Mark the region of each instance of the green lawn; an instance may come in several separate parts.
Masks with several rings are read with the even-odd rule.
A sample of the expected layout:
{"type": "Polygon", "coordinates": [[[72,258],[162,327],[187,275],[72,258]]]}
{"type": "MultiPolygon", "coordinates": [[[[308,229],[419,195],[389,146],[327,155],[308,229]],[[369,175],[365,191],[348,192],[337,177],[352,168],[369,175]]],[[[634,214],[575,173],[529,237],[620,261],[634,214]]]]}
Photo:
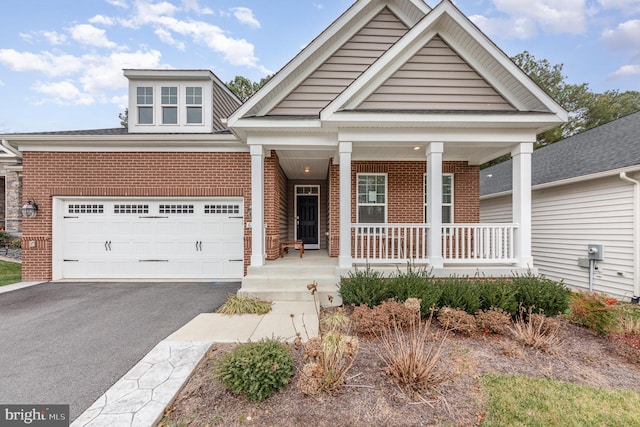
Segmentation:
{"type": "Polygon", "coordinates": [[[21,264],[17,263],[10,262],[0,261],[0,286],[16,283],[21,281],[21,264]]]}
{"type": "Polygon", "coordinates": [[[524,376],[486,375],[481,380],[488,397],[488,413],[483,426],[640,426],[640,394],[627,390],[613,390],[579,385],[539,378],[533,378],[524,376]]]}

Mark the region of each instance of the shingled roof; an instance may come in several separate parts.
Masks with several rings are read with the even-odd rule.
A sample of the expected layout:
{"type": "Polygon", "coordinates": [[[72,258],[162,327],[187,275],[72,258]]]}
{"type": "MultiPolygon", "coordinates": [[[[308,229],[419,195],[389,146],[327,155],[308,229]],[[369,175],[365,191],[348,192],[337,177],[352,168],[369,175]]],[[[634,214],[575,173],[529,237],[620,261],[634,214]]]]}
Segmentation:
{"type": "MultiPolygon", "coordinates": [[[[168,134],[164,133],[160,134],[156,133],[137,133],[133,134],[128,132],[127,128],[121,127],[117,128],[97,129],[78,130],[56,131],[31,132],[25,133],[17,133],[1,135],[6,137],[17,136],[104,136],[151,135],[197,135],[195,134],[186,134],[178,132],[168,134]]],[[[223,130],[215,131],[212,133],[201,133],[204,135],[217,135],[232,134],[229,130],[225,129],[223,130]]]]}
{"type": "MultiPolygon", "coordinates": [[[[549,145],[534,151],[532,158],[532,186],[623,168],[640,164],[640,111],[549,145]]],[[[512,161],[510,160],[485,169],[481,170],[480,191],[482,196],[511,191],[512,187],[512,161]]]]}

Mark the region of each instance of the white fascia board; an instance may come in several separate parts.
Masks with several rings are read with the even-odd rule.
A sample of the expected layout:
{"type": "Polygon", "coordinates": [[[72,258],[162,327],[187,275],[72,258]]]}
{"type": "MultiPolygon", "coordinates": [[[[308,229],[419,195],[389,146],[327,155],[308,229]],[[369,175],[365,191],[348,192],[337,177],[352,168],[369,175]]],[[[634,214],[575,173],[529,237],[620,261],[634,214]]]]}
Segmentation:
{"type": "Polygon", "coordinates": [[[131,80],[209,80],[213,81],[218,78],[209,70],[187,70],[165,69],[124,69],[123,72],[124,76],[131,80]]]}
{"type": "MultiPolygon", "coordinates": [[[[366,8],[377,1],[373,0],[359,0],[345,12],[278,72],[269,82],[250,98],[237,110],[228,118],[228,127],[234,127],[238,121],[246,115],[266,98],[268,94],[277,89],[287,78],[307,61],[333,37],[337,35],[348,24],[366,8]]],[[[301,73],[301,77],[289,84],[284,88],[279,89],[279,92],[286,94],[301,82],[297,81],[303,79],[323,62],[325,58],[320,58],[315,60],[313,64],[306,67],[310,69],[309,73],[301,73]]],[[[340,41],[342,45],[346,40],[341,40],[351,36],[350,33],[345,36],[341,37],[340,41]]],[[[273,99],[281,100],[282,96],[274,96],[273,99]]],[[[269,104],[269,107],[276,102],[272,100],[269,104]]],[[[262,110],[268,109],[263,106],[262,110]]]]}
{"type": "Polygon", "coordinates": [[[247,137],[247,143],[249,146],[256,145],[260,145],[272,147],[276,146],[284,148],[298,148],[313,147],[317,148],[330,147],[335,147],[339,144],[336,133],[314,133],[310,134],[290,133],[281,133],[253,133],[247,137]]]}
{"type": "MultiPolygon", "coordinates": [[[[497,62],[508,71],[513,76],[528,90],[542,102],[549,110],[557,115],[561,119],[564,124],[568,119],[568,113],[550,96],[542,89],[522,70],[491,40],[457,8],[448,2],[443,2],[448,14],[460,27],[474,38],[493,58],[497,62]]],[[[489,77],[490,73],[483,72],[477,68],[481,68],[477,63],[471,62],[475,69],[481,72],[484,78],[488,80],[495,86],[502,86],[489,77]]],[[[464,49],[462,46],[452,45],[460,54],[464,49]]],[[[472,61],[473,56],[466,56],[465,60],[472,61]]],[[[517,103],[513,96],[507,101],[517,103]]]]}
{"type": "MultiPolygon", "coordinates": [[[[640,164],[627,167],[609,170],[591,174],[574,177],[556,181],[539,184],[532,186],[532,191],[539,190],[561,186],[586,181],[614,176],[618,176],[621,172],[628,173],[640,172],[640,164]]],[[[485,195],[480,197],[481,200],[487,200],[512,194],[512,190],[509,190],[501,192],[485,195]]]]}
{"type": "Polygon", "coordinates": [[[304,119],[300,120],[292,119],[284,119],[252,118],[244,118],[239,120],[233,128],[234,131],[241,130],[261,130],[276,129],[280,130],[285,128],[288,129],[317,129],[322,127],[322,124],[319,119],[304,119]]]}
{"type": "Polygon", "coordinates": [[[338,136],[339,141],[363,142],[374,143],[379,142],[383,143],[387,142],[400,143],[404,142],[419,143],[425,143],[426,141],[453,142],[478,144],[483,143],[501,143],[510,144],[524,142],[536,142],[536,133],[531,130],[514,128],[504,129],[491,129],[473,128],[469,129],[459,128],[419,128],[367,129],[350,128],[352,129],[340,129],[338,136]]]}

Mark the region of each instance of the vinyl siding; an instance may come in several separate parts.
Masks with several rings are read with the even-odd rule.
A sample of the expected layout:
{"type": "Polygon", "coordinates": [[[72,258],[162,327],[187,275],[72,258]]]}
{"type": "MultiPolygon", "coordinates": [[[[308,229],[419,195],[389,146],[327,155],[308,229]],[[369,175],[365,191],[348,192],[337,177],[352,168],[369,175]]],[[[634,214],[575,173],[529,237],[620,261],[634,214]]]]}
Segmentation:
{"type": "Polygon", "coordinates": [[[511,196],[505,196],[480,201],[480,223],[511,223],[512,219],[511,196]]]}
{"type": "Polygon", "coordinates": [[[221,122],[220,118],[228,118],[240,105],[237,100],[234,99],[225,92],[226,91],[215,83],[213,85],[213,125],[214,131],[221,131],[227,129],[226,125],[221,122]]]}
{"type": "Polygon", "coordinates": [[[357,107],[362,110],[497,110],[502,111],[515,109],[450,47],[437,35],[431,40],[411,59],[397,71],[380,87],[357,107]]]}
{"type": "Polygon", "coordinates": [[[372,64],[409,30],[392,12],[385,8],[345,44],[274,108],[267,115],[302,115],[315,116],[338,95],[355,80],[372,64]]]}
{"type": "MultiPolygon", "coordinates": [[[[587,258],[587,245],[591,243],[604,244],[604,261],[599,262],[599,269],[594,278],[594,290],[619,297],[630,298],[633,294],[633,187],[623,182],[616,176],[540,190],[532,191],[532,248],[534,263],[540,273],[555,280],[560,280],[575,289],[588,290],[588,268],[578,267],[578,258],[587,258]]],[[[481,219],[490,222],[490,218],[504,219],[504,213],[511,210],[511,195],[481,201],[481,219]]]]}

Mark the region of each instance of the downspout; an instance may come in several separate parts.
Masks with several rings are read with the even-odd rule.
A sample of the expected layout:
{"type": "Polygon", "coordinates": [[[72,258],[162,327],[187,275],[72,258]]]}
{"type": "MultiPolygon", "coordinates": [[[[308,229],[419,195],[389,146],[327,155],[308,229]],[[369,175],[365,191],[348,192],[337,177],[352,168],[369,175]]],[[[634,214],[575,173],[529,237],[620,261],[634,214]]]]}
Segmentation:
{"type": "Polygon", "coordinates": [[[628,177],[625,172],[621,172],[619,175],[621,179],[634,185],[634,194],[633,199],[634,211],[633,215],[634,215],[633,225],[634,229],[633,233],[634,255],[634,294],[633,301],[637,303],[640,296],[640,181],[628,177]]]}
{"type": "Polygon", "coordinates": [[[23,158],[22,157],[22,153],[10,144],[7,140],[3,139],[1,141],[2,146],[17,157],[19,159],[23,158]]]}

